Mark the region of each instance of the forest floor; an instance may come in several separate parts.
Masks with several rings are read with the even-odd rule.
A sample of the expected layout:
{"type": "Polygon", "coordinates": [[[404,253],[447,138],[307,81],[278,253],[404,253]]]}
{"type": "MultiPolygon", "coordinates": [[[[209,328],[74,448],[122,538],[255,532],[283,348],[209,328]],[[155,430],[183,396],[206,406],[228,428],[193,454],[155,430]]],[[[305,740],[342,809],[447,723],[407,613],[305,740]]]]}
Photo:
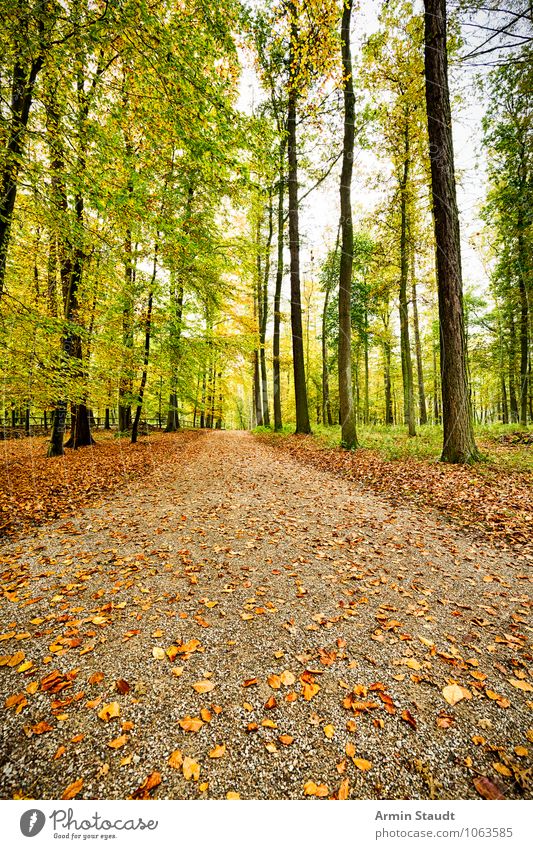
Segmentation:
{"type": "Polygon", "coordinates": [[[293,798],[312,797],[457,799],[531,796],[533,737],[533,664],[529,646],[531,551],[521,537],[514,542],[450,522],[420,501],[414,503],[370,482],[350,478],[345,467],[300,440],[271,441],[235,431],[154,436],[132,447],[111,440],[52,461],[42,459],[38,440],[28,462],[21,447],[6,446],[6,505],[19,505],[17,522],[6,509],[3,525],[0,684],[2,798],[227,798],[293,798]],[[42,505],[32,519],[32,503],[42,505]]]}

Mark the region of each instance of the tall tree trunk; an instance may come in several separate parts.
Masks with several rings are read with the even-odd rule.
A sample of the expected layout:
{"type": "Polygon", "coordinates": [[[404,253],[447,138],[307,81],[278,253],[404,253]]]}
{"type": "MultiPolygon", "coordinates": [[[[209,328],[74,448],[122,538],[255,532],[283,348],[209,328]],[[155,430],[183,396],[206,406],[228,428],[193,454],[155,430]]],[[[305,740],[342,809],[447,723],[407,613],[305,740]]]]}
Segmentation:
{"type": "Polygon", "coordinates": [[[171,384],[166,428],[165,432],[176,432],[180,427],[177,392],[178,370],[178,365],[180,357],[180,349],[183,307],[184,289],[182,283],[176,288],[175,283],[172,287],[171,297],[175,313],[172,317],[170,347],[171,371],[170,380],[171,384]]]}
{"type": "Polygon", "coordinates": [[[365,321],[363,344],[364,348],[364,399],[363,420],[365,425],[369,425],[369,337],[368,314],[367,310],[365,309],[364,321],[365,321]]]}
{"type": "Polygon", "coordinates": [[[419,408],[420,424],[423,425],[427,424],[427,412],[424,380],[420,330],[417,300],[417,292],[415,266],[414,246],[412,243],[411,260],[411,287],[413,311],[413,326],[414,330],[417,371],[418,392],[419,398],[419,408]]]}
{"type": "Polygon", "coordinates": [[[400,239],[400,277],[399,298],[401,359],[404,406],[404,422],[408,428],[408,433],[411,438],[416,435],[414,405],[413,372],[409,328],[407,290],[409,267],[408,199],[408,189],[410,158],[410,145],[408,121],[409,117],[405,116],[404,139],[404,157],[400,183],[401,228],[400,239]]]}
{"type": "Polygon", "coordinates": [[[297,136],[296,130],[297,122],[298,77],[297,66],[298,61],[295,53],[299,36],[296,4],[292,1],[289,6],[291,41],[289,60],[290,73],[287,116],[288,140],[288,184],[291,299],[291,322],[293,357],[294,386],[296,414],[296,433],[309,434],[311,430],[309,418],[304,358],[301,299],[298,188],[297,136]]]}
{"type": "MultiPolygon", "coordinates": [[[[124,433],[130,430],[131,426],[132,363],[133,349],[133,339],[134,273],[133,246],[131,227],[126,227],[124,246],[125,259],[124,264],[124,287],[122,313],[122,341],[125,362],[121,364],[121,373],[119,378],[118,405],[119,431],[124,433]]],[[[128,190],[131,196],[133,192],[133,182],[128,180],[128,190]]]]}
{"type": "Polygon", "coordinates": [[[511,306],[509,313],[509,355],[508,360],[509,382],[509,395],[511,419],[511,423],[518,423],[519,419],[519,410],[516,392],[515,375],[516,339],[516,335],[514,317],[511,306]]]}
{"type": "Polygon", "coordinates": [[[265,265],[261,291],[259,299],[260,307],[260,366],[262,390],[263,423],[265,427],[270,428],[270,417],[268,397],[268,385],[266,361],[266,330],[268,314],[268,285],[270,273],[270,256],[273,232],[273,214],[272,193],[270,189],[269,194],[268,221],[268,232],[265,253],[265,265]]]}
{"type": "Polygon", "coordinates": [[[353,166],[355,108],[350,41],[350,27],[352,7],[352,0],[346,0],[343,11],[341,27],[344,109],[344,131],[342,165],[340,189],[341,223],[341,250],[339,284],[339,344],[338,359],[341,430],[341,444],[348,449],[357,448],[356,418],[352,387],[351,336],[351,308],[353,249],[353,226],[351,204],[351,186],[353,166]]]}
{"type": "Polygon", "coordinates": [[[389,341],[383,341],[384,363],[384,386],[385,408],[385,425],[390,426],[394,424],[392,397],[391,376],[391,346],[389,341]]]}
{"type": "MultiPolygon", "coordinates": [[[[24,150],[24,141],[37,77],[43,65],[44,59],[44,50],[42,42],[44,31],[44,21],[38,20],[40,43],[38,53],[28,66],[22,56],[16,57],[13,65],[10,111],[9,109],[10,121],[6,129],[7,141],[2,159],[3,165],[0,177],[0,300],[3,295],[8,251],[12,219],[15,206],[19,176],[24,150]]],[[[44,11],[44,4],[42,0],[37,5],[37,11],[44,11]]]]}
{"type": "Polygon", "coordinates": [[[457,209],[451,115],[448,81],[446,27],[446,0],[425,0],[425,79],[433,210],[435,235],[440,328],[443,435],[442,461],[454,463],[471,463],[479,457],[474,438],[467,374],[464,327],[459,218],[457,209]]]}
{"type": "Polygon", "coordinates": [[[147,379],[150,349],[152,312],[153,302],[153,293],[155,284],[157,269],[158,246],[157,241],[154,248],[153,272],[150,283],[145,328],[145,338],[143,362],[143,368],[137,401],[137,405],[132,425],[131,438],[131,444],[136,443],[138,435],[138,430],[147,379]]]}
{"type": "Polygon", "coordinates": [[[518,247],[519,269],[518,277],[520,300],[520,423],[523,427],[527,427],[528,399],[528,378],[529,332],[528,297],[526,285],[528,266],[528,258],[524,234],[523,212],[520,208],[518,216],[518,247]]]}
{"type": "Polygon", "coordinates": [[[329,303],[330,289],[329,284],[326,288],[324,304],[322,314],[322,331],[321,338],[322,360],[322,419],[323,423],[332,426],[333,422],[332,418],[329,388],[329,372],[327,358],[327,343],[326,326],[327,312],[329,303]]]}
{"type": "Polygon", "coordinates": [[[280,335],[281,315],[280,306],[283,277],[284,231],[284,204],[285,170],[284,166],[286,141],[284,136],[279,147],[278,185],[277,234],[277,250],[276,273],[273,315],[274,320],[273,333],[273,390],[274,424],[275,431],[280,431],[282,427],[281,393],[280,358],[280,335]]]}

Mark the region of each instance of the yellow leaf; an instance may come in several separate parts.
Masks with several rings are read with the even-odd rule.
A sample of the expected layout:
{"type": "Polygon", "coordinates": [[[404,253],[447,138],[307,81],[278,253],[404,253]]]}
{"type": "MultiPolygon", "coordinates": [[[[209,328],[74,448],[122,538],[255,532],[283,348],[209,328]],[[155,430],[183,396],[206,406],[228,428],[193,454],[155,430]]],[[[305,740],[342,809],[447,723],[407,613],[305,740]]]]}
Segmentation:
{"type": "Polygon", "coordinates": [[[533,686],[529,682],[512,678],[508,680],[512,686],[525,692],[533,692],[533,686]]]}
{"type": "Polygon", "coordinates": [[[207,693],[211,691],[215,688],[215,684],[213,682],[206,680],[201,680],[192,685],[194,690],[200,694],[207,693]]]}
{"type": "Polygon", "coordinates": [[[98,713],[99,718],[106,722],[112,719],[120,716],[120,706],[118,702],[112,702],[104,706],[98,713]]]}
{"type": "Polygon", "coordinates": [[[226,795],[226,799],[229,800],[240,800],[240,797],[241,798],[239,793],[234,791],[228,791],[226,795]]]}
{"type": "Polygon", "coordinates": [[[361,770],[364,771],[371,769],[373,763],[365,759],[359,758],[352,758],[353,762],[356,767],[361,770]]]}
{"type": "Polygon", "coordinates": [[[204,724],[202,720],[198,717],[190,717],[188,716],[183,719],[179,721],[179,725],[183,730],[195,733],[199,731],[204,724]]]}
{"type": "Polygon", "coordinates": [[[269,676],[267,680],[270,687],[274,689],[280,689],[281,685],[281,677],[275,674],[273,674],[269,676]]]}
{"type": "Polygon", "coordinates": [[[224,744],[216,745],[214,749],[209,752],[209,757],[213,759],[219,758],[223,757],[226,752],[226,745],[224,744]]]}
{"type": "Polygon", "coordinates": [[[351,742],[347,742],[346,745],[345,750],[347,755],[352,758],[355,756],[356,749],[354,744],[351,742]]]}
{"type": "Polygon", "coordinates": [[[303,682],[302,687],[302,693],[305,700],[309,701],[320,691],[320,687],[318,684],[314,683],[311,684],[307,682],[303,682]]]}
{"type": "Polygon", "coordinates": [[[335,730],[334,726],[332,724],[328,724],[323,727],[324,735],[325,733],[326,738],[330,739],[334,736],[335,730]]]}
{"type": "Polygon", "coordinates": [[[168,760],[168,764],[174,769],[178,769],[182,766],[183,762],[183,758],[182,754],[180,750],[173,751],[168,760]]]}
{"type": "Polygon", "coordinates": [[[199,779],[200,769],[200,765],[191,758],[186,755],[183,760],[183,774],[186,780],[190,780],[192,779],[196,781],[199,779]]]}
{"type": "Polygon", "coordinates": [[[454,683],[443,688],[442,693],[447,703],[453,706],[463,699],[466,698],[471,698],[471,694],[469,690],[454,683]]]}
{"type": "Polygon", "coordinates": [[[124,734],[113,740],[108,743],[108,747],[112,748],[117,749],[121,747],[126,744],[129,738],[128,735],[124,734]]]}
{"type": "Polygon", "coordinates": [[[341,783],[338,793],[338,800],[347,800],[349,795],[349,781],[346,777],[341,783]]]}
{"type": "Polygon", "coordinates": [[[529,753],[528,749],[526,747],[522,746],[519,745],[514,748],[514,750],[517,756],[522,757],[528,757],[529,753]]]}
{"type": "Polygon", "coordinates": [[[155,659],[160,660],[164,660],[166,655],[165,651],[160,647],[154,647],[152,650],[152,655],[155,659]]]}
{"type": "Polygon", "coordinates": [[[492,764],[493,768],[500,774],[507,777],[512,777],[512,771],[508,767],[503,764],[497,762],[492,764]]]}

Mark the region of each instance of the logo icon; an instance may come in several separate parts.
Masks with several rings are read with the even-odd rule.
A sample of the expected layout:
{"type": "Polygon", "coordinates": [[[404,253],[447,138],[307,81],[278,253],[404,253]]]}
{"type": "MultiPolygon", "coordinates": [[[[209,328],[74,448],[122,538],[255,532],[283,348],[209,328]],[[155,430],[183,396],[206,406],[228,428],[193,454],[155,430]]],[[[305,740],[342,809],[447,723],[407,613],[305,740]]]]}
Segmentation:
{"type": "Polygon", "coordinates": [[[37,809],[31,809],[25,812],[24,812],[20,819],[20,828],[23,835],[27,837],[32,837],[37,835],[41,831],[45,824],[46,820],[45,814],[41,811],[37,809]]]}

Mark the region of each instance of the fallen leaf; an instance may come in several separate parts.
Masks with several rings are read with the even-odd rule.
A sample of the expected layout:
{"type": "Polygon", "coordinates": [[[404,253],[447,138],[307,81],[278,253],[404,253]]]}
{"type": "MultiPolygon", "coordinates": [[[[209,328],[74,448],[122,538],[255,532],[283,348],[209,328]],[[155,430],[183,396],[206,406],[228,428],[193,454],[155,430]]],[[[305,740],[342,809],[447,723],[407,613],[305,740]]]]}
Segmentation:
{"type": "Polygon", "coordinates": [[[107,746],[114,749],[117,749],[121,747],[126,744],[129,738],[128,735],[124,734],[107,743],[107,746]]]}
{"type": "Polygon", "coordinates": [[[471,694],[469,690],[454,683],[443,687],[442,694],[447,702],[452,706],[456,704],[464,698],[471,698],[471,694]]]}
{"type": "Polygon", "coordinates": [[[169,766],[175,769],[180,769],[183,763],[183,758],[182,754],[180,750],[174,750],[171,754],[167,762],[169,766]]]}
{"type": "Polygon", "coordinates": [[[327,739],[331,739],[334,736],[335,730],[334,726],[332,724],[328,724],[323,727],[323,729],[324,733],[327,739]]]}
{"type": "Polygon", "coordinates": [[[478,793],[484,798],[488,800],[501,800],[505,798],[499,787],[485,776],[474,778],[474,785],[478,793]]]}
{"type": "Polygon", "coordinates": [[[512,686],[525,692],[533,692],[533,685],[526,681],[512,678],[508,680],[512,686]]]}
{"type": "Polygon", "coordinates": [[[192,779],[196,781],[199,779],[200,769],[200,765],[190,757],[185,756],[182,763],[183,774],[186,780],[190,780],[192,779]]]}
{"type": "Polygon", "coordinates": [[[194,690],[198,693],[202,694],[210,692],[215,688],[215,684],[213,682],[206,680],[201,680],[192,685],[194,690]]]}
{"type": "Polygon", "coordinates": [[[209,752],[209,757],[213,759],[220,758],[224,756],[226,752],[226,744],[219,744],[221,745],[216,745],[214,749],[209,752]]]}
{"type": "Polygon", "coordinates": [[[98,717],[107,723],[111,719],[116,718],[120,716],[120,706],[118,702],[113,702],[105,705],[98,713],[98,717]]]}
{"type": "Polygon", "coordinates": [[[317,785],[314,781],[307,781],[304,785],[304,795],[317,797],[322,798],[329,796],[329,790],[326,784],[321,784],[317,785]]]}
{"type": "Polygon", "coordinates": [[[188,716],[183,719],[179,720],[179,724],[181,728],[185,731],[196,733],[201,729],[204,723],[199,717],[192,717],[188,716]]]}
{"type": "Polygon", "coordinates": [[[83,786],[83,779],[79,779],[67,787],[63,793],[61,797],[62,800],[69,800],[74,798],[81,790],[83,786]]]}
{"type": "Polygon", "coordinates": [[[359,769],[363,771],[368,771],[372,766],[372,762],[365,759],[359,758],[352,758],[354,765],[359,769]]]}

